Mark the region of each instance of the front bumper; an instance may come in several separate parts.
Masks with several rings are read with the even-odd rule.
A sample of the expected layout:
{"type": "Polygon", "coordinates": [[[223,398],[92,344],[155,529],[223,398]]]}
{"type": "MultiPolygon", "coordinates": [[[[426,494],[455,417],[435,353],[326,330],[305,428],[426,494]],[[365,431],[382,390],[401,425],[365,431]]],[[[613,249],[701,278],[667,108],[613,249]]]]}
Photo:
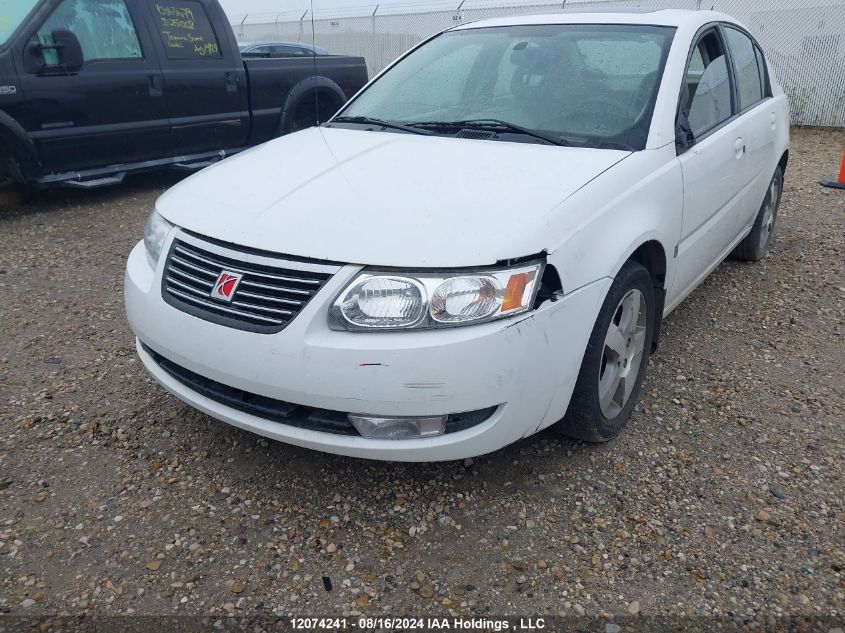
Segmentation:
{"type": "Polygon", "coordinates": [[[156,272],[150,268],[141,243],[130,253],[125,280],[126,312],[137,338],[139,356],[152,376],[178,398],[220,420],[270,438],[308,448],[349,456],[396,461],[436,461],[466,458],[494,451],[557,421],[566,410],[595,318],[611,281],[600,280],[520,317],[476,326],[429,331],[377,333],[338,332],[327,328],[328,310],[333,298],[361,270],[359,266],[345,266],[282,332],[268,335],[236,330],[197,318],[168,305],[161,296],[162,260],[156,272]],[[492,416],[469,429],[433,438],[401,440],[378,440],[313,431],[262,418],[225,405],[193,390],[163,370],[141,344],[180,366],[218,383],[273,399],[331,411],[388,416],[433,416],[496,408],[492,416]]]}

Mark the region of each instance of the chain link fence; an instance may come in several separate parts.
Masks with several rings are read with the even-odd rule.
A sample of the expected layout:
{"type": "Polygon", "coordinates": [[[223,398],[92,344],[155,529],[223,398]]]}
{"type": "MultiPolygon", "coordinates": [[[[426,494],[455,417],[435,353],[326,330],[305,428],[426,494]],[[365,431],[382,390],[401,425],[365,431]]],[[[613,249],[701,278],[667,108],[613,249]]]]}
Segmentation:
{"type": "MultiPolygon", "coordinates": [[[[761,43],[779,80],[790,97],[793,124],[845,127],[845,0],[679,0],[672,2],[661,0],[641,0],[635,4],[640,8],[714,9],[731,15],[742,21],[761,43]]],[[[367,60],[370,76],[374,76],[405,51],[431,35],[456,25],[489,18],[535,13],[553,13],[629,7],[633,4],[611,0],[569,0],[565,2],[540,2],[533,4],[513,4],[467,0],[450,2],[426,1],[424,10],[414,9],[410,5],[383,7],[376,5],[329,11],[321,8],[316,0],[314,12],[249,15],[233,16],[233,28],[240,41],[264,41],[269,40],[313,42],[335,54],[362,56],[367,60]]]]}

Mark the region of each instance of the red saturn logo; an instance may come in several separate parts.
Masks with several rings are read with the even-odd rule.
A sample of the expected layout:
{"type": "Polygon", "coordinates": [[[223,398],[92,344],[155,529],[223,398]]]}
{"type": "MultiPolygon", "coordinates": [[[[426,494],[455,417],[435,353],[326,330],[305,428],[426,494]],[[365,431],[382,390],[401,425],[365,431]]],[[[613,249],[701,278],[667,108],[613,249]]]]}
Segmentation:
{"type": "Polygon", "coordinates": [[[228,302],[232,301],[236,289],[241,281],[243,276],[240,274],[227,271],[223,271],[218,277],[210,294],[211,297],[217,299],[228,302]]]}

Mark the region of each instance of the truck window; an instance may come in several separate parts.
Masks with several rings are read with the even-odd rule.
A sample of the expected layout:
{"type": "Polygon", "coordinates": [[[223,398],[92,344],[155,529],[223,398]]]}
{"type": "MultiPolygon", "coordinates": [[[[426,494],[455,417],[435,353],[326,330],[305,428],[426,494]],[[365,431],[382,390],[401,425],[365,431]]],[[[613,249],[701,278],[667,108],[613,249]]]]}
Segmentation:
{"type": "MultiPolygon", "coordinates": [[[[141,59],[143,55],[136,31],[124,0],[64,0],[47,19],[38,32],[38,39],[45,44],[53,44],[52,31],[59,29],[65,29],[74,33],[80,41],[85,61],[125,59],[141,59]]],[[[59,63],[57,51],[48,49],[43,52],[45,62],[49,65],[55,65],[59,63]]]]}
{"type": "Polygon", "coordinates": [[[38,0],[0,0],[0,46],[6,43],[8,39],[34,7],[38,0]]]}
{"type": "Polygon", "coordinates": [[[202,4],[194,0],[156,0],[151,3],[158,30],[163,42],[167,57],[174,60],[185,59],[220,58],[221,54],[218,41],[208,16],[202,4]]]}

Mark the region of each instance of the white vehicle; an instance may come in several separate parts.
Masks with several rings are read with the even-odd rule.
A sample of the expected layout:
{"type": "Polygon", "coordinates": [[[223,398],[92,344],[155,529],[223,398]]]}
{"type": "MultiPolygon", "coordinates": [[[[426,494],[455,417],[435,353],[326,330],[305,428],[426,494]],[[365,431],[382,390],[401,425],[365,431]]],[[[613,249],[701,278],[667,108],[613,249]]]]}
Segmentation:
{"type": "Polygon", "coordinates": [[[181,400],[223,421],[279,441],[343,455],[397,461],[447,461],[491,452],[554,424],[563,434],[593,442],[607,441],[626,424],[639,398],[649,356],[656,347],[661,321],[728,255],[759,261],[770,247],[788,155],[788,104],[757,43],[742,26],[723,13],[669,10],[644,13],[563,14],[490,20],[450,29],[407,53],[368,85],[326,125],[286,136],[210,167],[163,194],[128,260],[125,303],[140,357],[152,376],[181,400]]]}

